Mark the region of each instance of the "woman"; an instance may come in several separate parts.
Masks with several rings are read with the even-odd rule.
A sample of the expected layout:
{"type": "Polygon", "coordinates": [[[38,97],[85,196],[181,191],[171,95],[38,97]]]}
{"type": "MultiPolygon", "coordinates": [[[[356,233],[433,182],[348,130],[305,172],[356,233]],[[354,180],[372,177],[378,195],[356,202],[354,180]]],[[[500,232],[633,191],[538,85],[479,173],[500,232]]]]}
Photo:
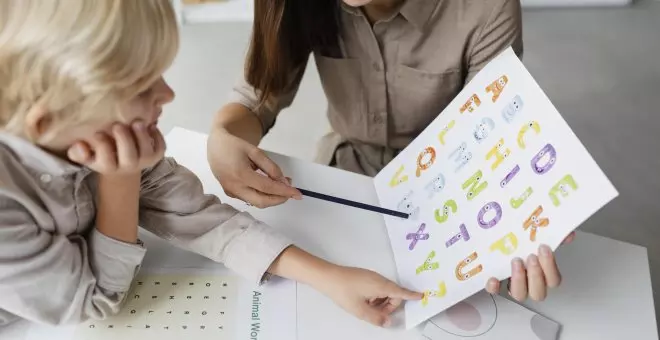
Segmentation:
{"type": "MultiPolygon", "coordinates": [[[[510,45],[520,57],[523,51],[521,9],[519,0],[266,0],[256,0],[252,41],[246,64],[245,80],[235,86],[232,101],[218,112],[209,141],[209,160],[212,169],[227,194],[261,208],[280,204],[291,198],[300,199],[300,194],[283,175],[279,167],[256,147],[275,122],[277,115],[293,101],[310,55],[314,56],[328,103],[328,118],[334,131],[323,138],[319,147],[317,162],[371,176],[375,175],[419,134],[487,63],[510,45]],[[268,177],[257,174],[253,169],[261,169],[268,177]]],[[[561,279],[550,248],[540,247],[540,256],[530,255],[525,264],[520,258],[513,261],[509,291],[519,301],[529,296],[535,300],[544,300],[548,288],[557,286],[561,279]]],[[[492,293],[499,291],[499,280],[491,279],[485,288],[492,293]]]]}

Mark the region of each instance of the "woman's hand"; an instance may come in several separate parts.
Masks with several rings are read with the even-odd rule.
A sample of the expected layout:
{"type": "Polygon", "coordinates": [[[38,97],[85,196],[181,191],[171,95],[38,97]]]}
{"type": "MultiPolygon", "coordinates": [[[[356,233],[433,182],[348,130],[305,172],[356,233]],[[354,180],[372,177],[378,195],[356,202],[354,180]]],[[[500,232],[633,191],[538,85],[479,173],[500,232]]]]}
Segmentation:
{"type": "Polygon", "coordinates": [[[346,311],[363,320],[380,327],[387,327],[391,325],[390,315],[406,300],[421,300],[424,294],[411,291],[401,287],[395,283],[372,271],[357,268],[337,266],[323,277],[324,283],[320,290],[346,311]]]}
{"type": "Polygon", "coordinates": [[[107,132],[98,132],[88,140],[79,141],[69,148],[67,155],[71,161],[85,166],[98,173],[105,175],[128,175],[139,174],[143,170],[157,164],[164,156],[166,144],[162,135],[155,125],[147,127],[144,123],[138,121],[128,126],[116,124],[107,132]]]}
{"type": "MultiPolygon", "coordinates": [[[[533,300],[538,301],[542,301],[546,298],[548,288],[556,288],[561,282],[561,276],[551,249],[545,245],[539,246],[539,256],[532,254],[527,258],[526,262],[519,258],[512,260],[512,275],[509,281],[509,293],[516,301],[523,302],[528,296],[533,300]]],[[[486,289],[490,294],[498,294],[500,290],[500,283],[496,278],[492,278],[487,282],[486,289]]],[[[575,238],[575,232],[566,237],[563,244],[568,244],[575,238]]]]}
{"type": "Polygon", "coordinates": [[[285,177],[279,167],[260,149],[244,140],[234,136],[225,130],[217,129],[212,132],[208,144],[208,160],[213,173],[222,186],[225,193],[230,197],[239,199],[259,208],[265,208],[281,204],[292,198],[301,200],[301,193],[290,185],[290,180],[285,177]],[[255,170],[260,170],[268,176],[260,174],[255,170]]]}

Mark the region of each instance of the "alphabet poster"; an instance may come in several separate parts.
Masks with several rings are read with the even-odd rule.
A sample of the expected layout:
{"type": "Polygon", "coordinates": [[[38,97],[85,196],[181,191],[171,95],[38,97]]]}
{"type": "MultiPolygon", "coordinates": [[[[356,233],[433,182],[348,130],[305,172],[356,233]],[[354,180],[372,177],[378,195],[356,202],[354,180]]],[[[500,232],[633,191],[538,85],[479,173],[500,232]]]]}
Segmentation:
{"type": "Polygon", "coordinates": [[[511,276],[510,261],[516,257],[524,259],[531,253],[537,254],[539,245],[545,244],[555,250],[569,233],[619,194],[510,47],[487,65],[419,136],[375,177],[375,187],[382,207],[410,213],[408,220],[385,215],[388,233],[395,258],[400,282],[405,287],[425,293],[421,301],[408,302],[405,307],[406,327],[411,328],[482,290],[490,276],[502,280],[511,276]]]}

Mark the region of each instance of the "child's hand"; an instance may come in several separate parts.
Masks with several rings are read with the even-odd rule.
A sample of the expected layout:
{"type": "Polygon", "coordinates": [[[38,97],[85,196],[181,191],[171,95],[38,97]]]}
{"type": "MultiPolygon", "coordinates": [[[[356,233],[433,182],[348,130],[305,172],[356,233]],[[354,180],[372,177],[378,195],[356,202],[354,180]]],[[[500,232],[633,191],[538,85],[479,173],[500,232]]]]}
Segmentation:
{"type": "Polygon", "coordinates": [[[372,271],[357,268],[343,267],[336,267],[335,271],[327,275],[325,289],[322,290],[341,307],[350,313],[361,319],[378,326],[387,327],[391,324],[390,315],[401,305],[404,300],[421,300],[423,294],[410,291],[399,286],[395,283],[372,271]]]}
{"type": "MultiPolygon", "coordinates": [[[[548,287],[553,288],[559,286],[561,279],[561,275],[558,268],[553,254],[550,248],[546,246],[540,246],[538,256],[533,254],[528,257],[526,263],[521,259],[517,258],[512,261],[512,275],[509,281],[508,290],[510,295],[517,301],[522,302],[529,296],[533,301],[542,301],[546,298],[548,287]]],[[[492,278],[487,282],[486,289],[490,294],[498,294],[500,289],[500,283],[496,278],[492,278]]],[[[575,238],[575,232],[566,237],[562,244],[568,244],[575,238]]]]}
{"type": "Polygon", "coordinates": [[[88,167],[92,170],[105,175],[127,175],[140,173],[144,169],[152,167],[164,157],[165,147],[165,142],[162,135],[155,125],[150,127],[145,126],[143,122],[136,122],[129,126],[118,124],[114,125],[109,133],[99,132],[89,140],[81,141],[73,145],[68,151],[68,156],[72,161],[88,167]]]}

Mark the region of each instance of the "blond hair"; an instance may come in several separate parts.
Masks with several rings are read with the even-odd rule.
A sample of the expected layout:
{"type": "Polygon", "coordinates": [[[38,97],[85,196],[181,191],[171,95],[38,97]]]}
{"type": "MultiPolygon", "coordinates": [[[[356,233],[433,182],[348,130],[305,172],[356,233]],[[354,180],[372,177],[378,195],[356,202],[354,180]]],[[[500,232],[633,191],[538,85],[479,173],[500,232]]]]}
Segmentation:
{"type": "Polygon", "coordinates": [[[162,75],[172,62],[177,52],[179,43],[178,29],[174,11],[169,0],[0,0],[0,129],[16,132],[23,132],[26,113],[36,105],[45,108],[58,126],[68,126],[91,120],[112,118],[120,114],[119,103],[126,101],[145,90],[162,75]]]}

